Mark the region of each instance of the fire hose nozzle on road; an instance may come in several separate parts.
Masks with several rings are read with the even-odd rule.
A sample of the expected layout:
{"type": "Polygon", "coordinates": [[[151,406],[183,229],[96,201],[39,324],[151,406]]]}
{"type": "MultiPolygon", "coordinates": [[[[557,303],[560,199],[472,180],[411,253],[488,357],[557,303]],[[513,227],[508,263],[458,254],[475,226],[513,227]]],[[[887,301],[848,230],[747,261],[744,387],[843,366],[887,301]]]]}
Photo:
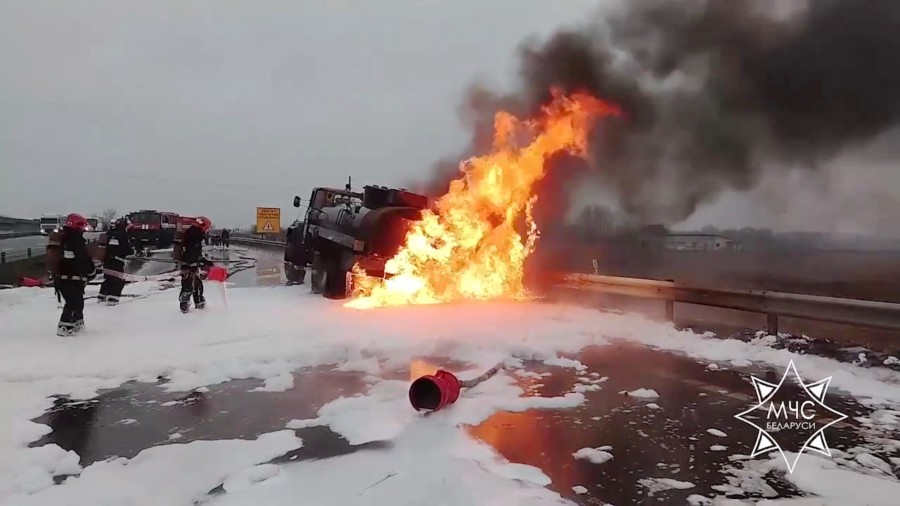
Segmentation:
{"type": "Polygon", "coordinates": [[[462,388],[471,388],[495,375],[503,366],[502,362],[497,364],[478,377],[467,380],[460,380],[453,374],[445,370],[439,370],[432,375],[425,375],[412,382],[409,391],[409,398],[412,405],[417,411],[437,411],[455,402],[459,397],[462,388]]]}

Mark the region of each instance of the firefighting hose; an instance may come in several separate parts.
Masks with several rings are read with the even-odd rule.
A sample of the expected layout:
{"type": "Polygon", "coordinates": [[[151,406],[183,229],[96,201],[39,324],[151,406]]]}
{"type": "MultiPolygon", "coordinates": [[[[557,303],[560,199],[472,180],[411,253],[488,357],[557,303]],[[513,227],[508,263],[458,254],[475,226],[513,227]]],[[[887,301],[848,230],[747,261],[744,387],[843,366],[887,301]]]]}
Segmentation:
{"type": "MultiPolygon", "coordinates": [[[[174,281],[180,272],[178,268],[154,275],[138,275],[121,272],[101,267],[100,271],[106,276],[116,277],[127,282],[154,281],[174,281]]],[[[239,260],[210,260],[216,263],[234,265],[227,270],[227,277],[232,276],[237,273],[255,267],[256,261],[255,257],[238,254],[239,260]]],[[[25,276],[21,276],[17,284],[0,284],[0,289],[11,289],[21,287],[52,288],[56,291],[56,287],[52,280],[47,281],[25,276]]],[[[144,262],[150,260],[175,264],[175,260],[163,259],[141,258],[144,262]]],[[[89,281],[86,285],[99,285],[102,281],[89,281]]],[[[127,260],[132,260],[137,257],[128,256],[127,260]]],[[[60,299],[59,293],[56,298],[60,299]]]]}
{"type": "MultiPolygon", "coordinates": [[[[105,276],[112,276],[129,282],[146,281],[160,281],[173,280],[179,273],[181,269],[175,269],[157,275],[141,276],[104,268],[102,271],[105,276]]],[[[240,260],[209,260],[214,263],[234,264],[234,268],[228,269],[227,274],[229,277],[237,273],[255,266],[256,262],[256,258],[239,255],[240,260]]],[[[174,260],[164,260],[160,259],[159,261],[177,264],[174,260]]]]}
{"type": "Polygon", "coordinates": [[[492,377],[504,367],[502,361],[498,363],[477,377],[466,380],[460,380],[453,374],[445,370],[438,370],[432,375],[422,376],[411,383],[409,391],[409,400],[415,410],[419,411],[437,411],[450,404],[454,403],[459,397],[462,388],[471,388],[492,377]]]}

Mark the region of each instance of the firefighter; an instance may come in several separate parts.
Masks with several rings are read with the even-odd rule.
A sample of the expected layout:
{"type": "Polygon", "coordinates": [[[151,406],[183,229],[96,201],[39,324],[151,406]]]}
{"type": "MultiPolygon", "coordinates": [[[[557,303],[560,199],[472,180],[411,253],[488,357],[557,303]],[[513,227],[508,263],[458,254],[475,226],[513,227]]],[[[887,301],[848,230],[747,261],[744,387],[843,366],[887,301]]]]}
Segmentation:
{"type": "Polygon", "coordinates": [[[200,272],[202,266],[212,265],[212,263],[202,255],[202,251],[204,239],[211,226],[211,222],[207,217],[199,216],[192,225],[177,236],[175,241],[174,256],[176,261],[180,265],[182,281],[179,296],[180,309],[182,313],[187,313],[190,307],[191,297],[197,309],[203,309],[206,303],[203,293],[203,285],[200,272]]]}
{"type": "Polygon", "coordinates": [[[65,302],[58,326],[57,336],[69,336],[85,328],[83,314],[85,285],[96,276],[96,268],[87,248],[87,243],[82,233],[88,228],[88,222],[82,215],[73,213],[68,216],[62,230],[48,236],[47,255],[47,262],[57,294],[63,298],[65,302]]]}
{"type": "Polygon", "coordinates": [[[220,235],[223,247],[225,248],[229,248],[229,243],[230,235],[228,230],[227,229],[223,229],[220,235]]]}
{"type": "Polygon", "coordinates": [[[123,289],[126,283],[123,277],[116,276],[115,272],[123,275],[126,257],[133,254],[134,250],[129,241],[127,230],[128,221],[124,217],[116,220],[111,231],[107,235],[103,263],[104,273],[104,280],[100,288],[98,299],[99,304],[105,302],[109,306],[117,305],[123,289]]]}

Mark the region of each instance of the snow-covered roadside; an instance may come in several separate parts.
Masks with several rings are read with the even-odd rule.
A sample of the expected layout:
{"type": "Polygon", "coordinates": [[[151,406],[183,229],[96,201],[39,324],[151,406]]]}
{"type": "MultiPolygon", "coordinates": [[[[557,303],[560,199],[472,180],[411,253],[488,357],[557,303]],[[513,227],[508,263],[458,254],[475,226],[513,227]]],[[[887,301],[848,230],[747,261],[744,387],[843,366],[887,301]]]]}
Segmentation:
{"type": "MultiPolygon", "coordinates": [[[[586,399],[581,392],[557,398],[525,398],[508,371],[477,387],[451,409],[423,419],[408,407],[405,382],[376,379],[367,396],[335,400],[322,408],[313,424],[327,425],[354,444],[389,438],[391,449],[278,467],[253,467],[302,443],[291,433],[281,431],[250,441],[216,441],[223,456],[233,447],[235,458],[223,457],[212,475],[192,482],[192,455],[210,452],[197,442],[153,448],[128,461],[98,462],[60,486],[50,487],[53,473],[78,473],[77,457],[56,447],[25,448],[49,428],[29,422],[50,406],[47,396],[57,393],[89,398],[97,389],[116,386],[130,379],[154,381],[158,375],[171,378],[169,390],[187,390],[236,378],[260,377],[272,388],[283,384],[287,374],[300,367],[331,364],[339,368],[364,369],[372,375],[404,367],[417,357],[444,356],[472,365],[473,372],[503,359],[514,368],[520,358],[579,369],[579,362],[559,357],[616,337],[717,362],[739,357],[783,367],[791,357],[805,377],[835,376],[831,386],[874,401],[900,402],[900,375],[891,371],[859,368],[827,359],[770,349],[764,341],[749,343],[711,339],[632,315],[609,314],[567,305],[494,303],[355,311],[292,288],[253,288],[229,290],[229,308],[222,306],[216,286],[207,288],[210,309],[180,316],[171,290],[115,308],[87,306],[87,333],[72,340],[53,336],[57,312],[52,290],[28,289],[0,291],[0,316],[4,330],[0,339],[0,430],[0,456],[0,501],[9,498],[12,504],[58,504],[61,498],[77,504],[188,504],[222,481],[229,493],[210,500],[222,504],[293,504],[301,488],[310,503],[358,504],[395,503],[401,496],[407,504],[436,486],[447,504],[554,504],[563,500],[545,487],[550,480],[537,468],[506,462],[487,446],[472,440],[456,425],[482,421],[496,411],[576,406],[586,399]],[[168,480],[178,482],[164,500],[146,491],[168,480]],[[37,492],[12,499],[12,494],[37,492]],[[338,473],[340,482],[326,477],[338,473]]],[[[129,292],[155,293],[155,282],[129,286],[129,292]]]]}

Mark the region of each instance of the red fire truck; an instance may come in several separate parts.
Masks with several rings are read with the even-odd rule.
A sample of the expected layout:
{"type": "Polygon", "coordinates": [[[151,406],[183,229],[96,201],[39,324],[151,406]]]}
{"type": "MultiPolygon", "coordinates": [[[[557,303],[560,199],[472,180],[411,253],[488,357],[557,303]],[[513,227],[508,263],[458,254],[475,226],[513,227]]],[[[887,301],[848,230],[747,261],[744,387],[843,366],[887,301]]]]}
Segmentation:
{"type": "Polygon", "coordinates": [[[181,216],[179,215],[177,219],[177,228],[176,230],[180,232],[185,230],[195,223],[196,217],[188,216],[181,216]]]}
{"type": "Polygon", "coordinates": [[[128,229],[128,234],[133,243],[139,247],[151,246],[158,248],[166,248],[173,244],[176,232],[180,225],[180,217],[176,213],[151,210],[141,210],[128,215],[130,222],[128,229]]]}

